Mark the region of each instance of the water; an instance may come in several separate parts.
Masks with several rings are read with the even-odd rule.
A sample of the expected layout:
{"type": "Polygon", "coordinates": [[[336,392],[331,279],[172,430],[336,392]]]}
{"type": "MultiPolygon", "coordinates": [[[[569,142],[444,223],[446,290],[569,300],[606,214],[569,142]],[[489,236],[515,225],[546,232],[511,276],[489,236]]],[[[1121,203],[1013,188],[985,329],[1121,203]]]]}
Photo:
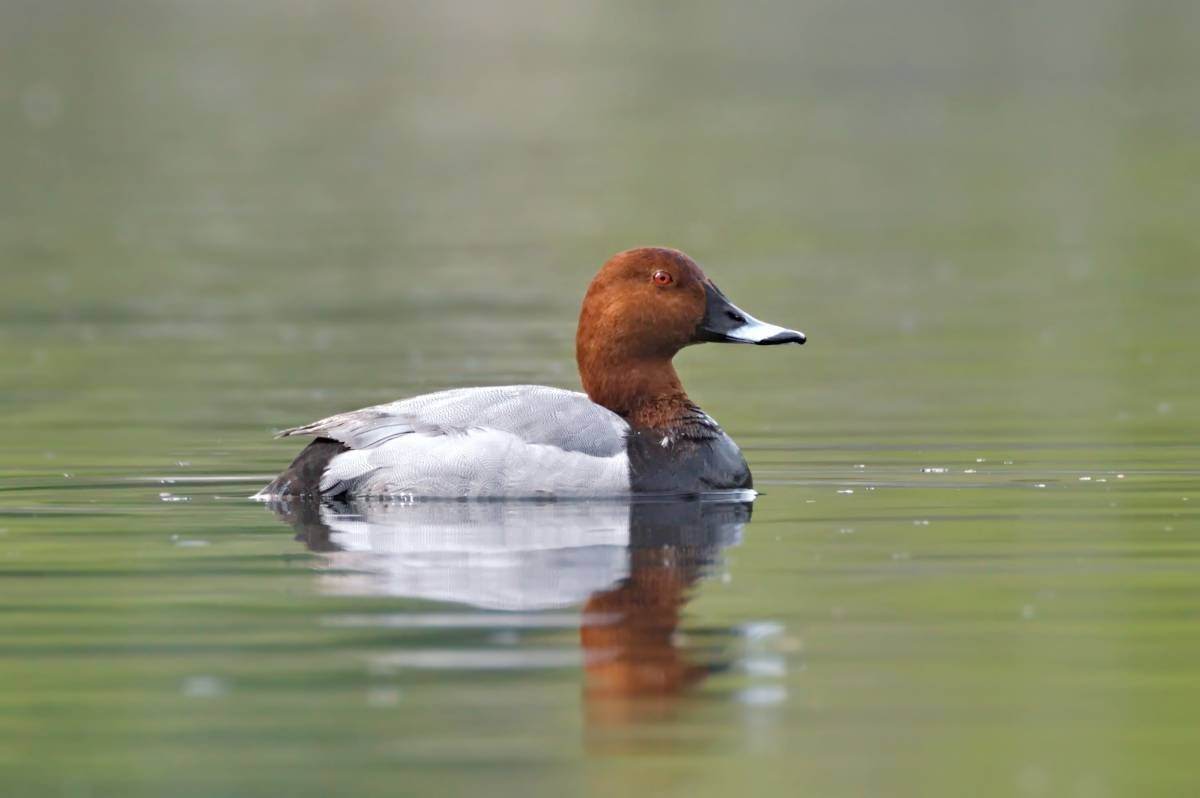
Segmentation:
{"type": "Polygon", "coordinates": [[[1189,794],[1194,791],[1200,482],[1197,302],[1200,14],[1192,3],[1056,2],[1025,8],[982,3],[709,5],[537,4],[431,7],[383,3],[148,4],[10,3],[0,9],[0,440],[0,777],[10,795],[212,796],[437,793],[1040,795],[1189,794]],[[736,505],[432,508],[402,506],[383,519],[354,506],[285,517],[246,499],[296,451],[273,431],[341,410],[448,386],[534,382],[573,388],[572,329],[585,282],[608,253],[644,242],[677,245],[695,255],[733,300],[756,316],[809,332],[806,348],[696,347],[678,358],[688,390],[744,446],[762,493],[749,512],[736,505]]]}

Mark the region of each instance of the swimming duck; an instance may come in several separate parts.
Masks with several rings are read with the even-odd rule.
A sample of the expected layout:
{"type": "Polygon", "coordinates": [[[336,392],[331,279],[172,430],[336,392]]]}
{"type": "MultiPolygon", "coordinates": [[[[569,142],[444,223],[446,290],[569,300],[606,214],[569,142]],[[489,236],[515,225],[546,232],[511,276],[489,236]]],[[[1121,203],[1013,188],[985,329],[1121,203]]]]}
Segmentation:
{"type": "Polygon", "coordinates": [[[533,385],[452,389],[340,414],[281,432],[279,437],[308,436],[315,438],[278,477],[255,496],[261,500],[285,496],[447,498],[594,497],[636,494],[692,494],[752,488],[752,476],[740,449],[718,424],[687,397],[671,359],[687,345],[710,342],[774,345],[806,342],[804,333],[759,321],[733,305],[690,257],[674,249],[647,247],[622,251],[607,261],[592,281],[583,300],[576,337],[576,356],[584,393],[533,385]]]}

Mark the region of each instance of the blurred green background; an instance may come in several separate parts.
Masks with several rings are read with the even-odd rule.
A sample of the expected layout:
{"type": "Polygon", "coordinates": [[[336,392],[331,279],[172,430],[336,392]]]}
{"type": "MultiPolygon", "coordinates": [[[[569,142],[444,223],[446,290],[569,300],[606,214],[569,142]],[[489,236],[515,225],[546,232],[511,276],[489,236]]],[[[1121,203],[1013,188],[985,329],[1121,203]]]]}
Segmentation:
{"type": "MultiPolygon", "coordinates": [[[[0,660],[0,770],[15,795],[405,794],[443,790],[721,793],[740,788],[829,795],[1190,794],[1197,687],[1200,418],[1195,342],[1200,335],[1200,5],[1184,0],[1053,0],[1049,2],[455,3],[6,0],[0,7],[0,660]],[[332,412],[448,386],[532,382],[574,387],[573,326],[585,283],[612,252],[640,244],[674,245],[692,254],[735,302],[761,318],[807,331],[805,349],[698,347],[678,359],[688,390],[742,444],[764,490],[744,544],[730,552],[733,582],[700,589],[689,623],[724,630],[770,621],[805,645],[785,652],[784,703],[760,708],[717,680],[688,697],[674,722],[638,730],[620,755],[581,746],[577,674],[419,678],[411,702],[365,716],[361,694],[377,687],[356,652],[402,644],[377,632],[332,633],[316,620],[340,602],[316,591],[307,554],[265,510],[237,502],[293,453],[270,433],[332,412]],[[236,490],[198,489],[191,503],[167,504],[140,478],[200,474],[241,478],[236,490]],[[185,686],[215,672],[231,692],[198,703],[185,686]],[[204,536],[205,548],[173,547],[171,535],[204,536]]],[[[394,612],[403,600],[355,603],[394,612]]]]}

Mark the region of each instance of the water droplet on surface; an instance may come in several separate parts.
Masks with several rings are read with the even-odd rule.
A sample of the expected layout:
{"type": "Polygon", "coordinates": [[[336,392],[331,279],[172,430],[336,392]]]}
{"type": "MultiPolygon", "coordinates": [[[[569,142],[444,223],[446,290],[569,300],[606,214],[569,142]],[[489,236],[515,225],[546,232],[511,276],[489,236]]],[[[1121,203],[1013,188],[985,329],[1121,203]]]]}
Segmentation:
{"type": "Polygon", "coordinates": [[[200,676],[192,676],[185,678],[181,687],[181,693],[185,696],[191,698],[209,698],[218,697],[228,692],[228,686],[222,679],[212,676],[202,675],[200,676]]]}
{"type": "Polygon", "coordinates": [[[750,640],[766,640],[780,635],[784,630],[783,625],[777,622],[771,621],[754,621],[743,624],[740,628],[743,636],[750,640]]]}
{"type": "Polygon", "coordinates": [[[737,693],[737,699],[742,703],[754,706],[772,705],[781,703],[787,699],[787,691],[784,687],[775,685],[746,688],[737,693]]]}
{"type": "Polygon", "coordinates": [[[743,668],[749,675],[762,678],[783,678],[787,673],[786,662],[782,656],[776,656],[758,655],[745,658],[741,663],[743,668]]]}

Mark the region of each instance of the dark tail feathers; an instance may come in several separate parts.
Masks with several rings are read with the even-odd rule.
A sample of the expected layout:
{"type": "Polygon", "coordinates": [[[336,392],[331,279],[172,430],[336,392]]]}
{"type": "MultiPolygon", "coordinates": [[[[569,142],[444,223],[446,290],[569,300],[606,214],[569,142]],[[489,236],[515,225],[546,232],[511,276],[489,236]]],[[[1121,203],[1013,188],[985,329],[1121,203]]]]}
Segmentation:
{"type": "Polygon", "coordinates": [[[319,496],[321,478],[330,461],[337,455],[350,450],[347,446],[338,441],[327,438],[317,438],[308,444],[285,470],[262,491],[261,495],[274,496],[319,496]]]}

